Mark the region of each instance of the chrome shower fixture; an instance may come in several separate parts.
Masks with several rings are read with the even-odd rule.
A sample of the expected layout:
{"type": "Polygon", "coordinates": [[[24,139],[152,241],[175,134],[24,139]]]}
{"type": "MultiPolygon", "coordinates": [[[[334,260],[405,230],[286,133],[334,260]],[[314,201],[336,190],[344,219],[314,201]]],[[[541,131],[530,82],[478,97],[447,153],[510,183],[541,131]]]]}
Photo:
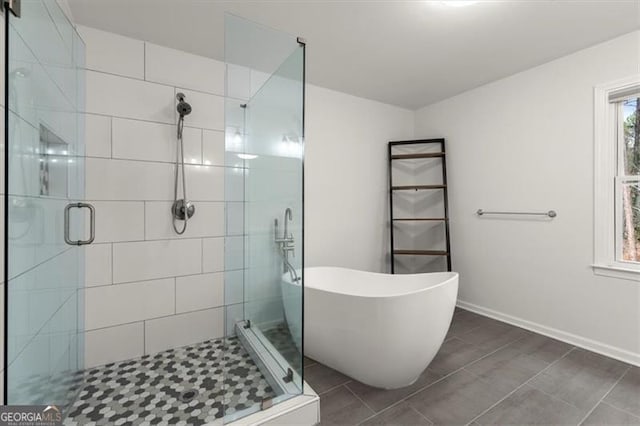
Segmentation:
{"type": "Polygon", "coordinates": [[[178,99],[177,111],[179,115],[183,118],[184,116],[188,115],[192,112],[192,108],[190,104],[185,101],[186,96],[182,93],[178,93],[176,96],[177,101],[178,99]]]}
{"type": "Polygon", "coordinates": [[[178,103],[176,109],[179,115],[177,130],[178,139],[182,139],[183,134],[184,122],[184,118],[192,112],[192,108],[190,104],[185,101],[186,97],[184,93],[179,92],[176,96],[178,103]]]}
{"type": "Polygon", "coordinates": [[[178,102],[176,109],[179,115],[177,126],[177,145],[175,171],[174,192],[174,201],[171,209],[173,218],[173,228],[178,235],[183,235],[187,228],[187,222],[195,213],[195,206],[187,199],[187,189],[185,168],[183,134],[185,116],[189,115],[192,111],[191,105],[185,101],[186,96],[182,93],[175,95],[178,102]],[[179,176],[181,175],[182,181],[182,199],[178,198],[179,176]],[[177,224],[178,219],[184,221],[183,227],[179,228],[177,224]]]}
{"type": "Polygon", "coordinates": [[[278,219],[274,219],[274,239],[280,250],[283,262],[283,268],[285,273],[289,273],[293,283],[299,282],[299,278],[295,269],[291,264],[289,260],[289,255],[295,256],[295,241],[293,233],[289,233],[289,224],[293,219],[292,211],[291,208],[286,208],[283,219],[284,225],[284,230],[282,238],[279,234],[279,226],[278,219]]]}

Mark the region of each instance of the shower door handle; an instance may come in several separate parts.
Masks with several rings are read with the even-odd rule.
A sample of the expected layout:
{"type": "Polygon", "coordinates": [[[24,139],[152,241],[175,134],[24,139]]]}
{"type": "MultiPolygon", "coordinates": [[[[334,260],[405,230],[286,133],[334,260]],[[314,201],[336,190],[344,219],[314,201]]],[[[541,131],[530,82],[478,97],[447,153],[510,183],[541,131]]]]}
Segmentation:
{"type": "Polygon", "coordinates": [[[86,203],[78,202],[80,203],[71,203],[66,206],[64,212],[64,236],[65,242],[69,245],[79,246],[91,244],[95,238],[95,209],[93,205],[86,203]],[[70,239],[70,210],[73,208],[85,208],[89,209],[90,215],[90,234],[89,239],[85,240],[74,240],[76,241],[70,239]]]}

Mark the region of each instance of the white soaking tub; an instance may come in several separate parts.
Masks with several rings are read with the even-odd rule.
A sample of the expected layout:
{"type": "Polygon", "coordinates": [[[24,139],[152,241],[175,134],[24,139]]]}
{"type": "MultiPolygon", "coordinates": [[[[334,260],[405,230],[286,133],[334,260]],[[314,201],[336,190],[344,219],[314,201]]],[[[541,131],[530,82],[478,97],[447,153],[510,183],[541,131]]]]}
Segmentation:
{"type": "MultiPolygon", "coordinates": [[[[440,348],[450,325],[456,303],[458,287],[458,273],[451,272],[404,275],[393,275],[374,273],[334,267],[305,267],[304,282],[304,349],[305,355],[370,386],[387,389],[395,389],[412,384],[430,363],[440,348]]],[[[299,294],[299,284],[293,284],[286,273],[283,277],[283,295],[299,294]]],[[[285,295],[285,312],[288,318],[300,318],[300,304],[287,303],[285,295]]]]}

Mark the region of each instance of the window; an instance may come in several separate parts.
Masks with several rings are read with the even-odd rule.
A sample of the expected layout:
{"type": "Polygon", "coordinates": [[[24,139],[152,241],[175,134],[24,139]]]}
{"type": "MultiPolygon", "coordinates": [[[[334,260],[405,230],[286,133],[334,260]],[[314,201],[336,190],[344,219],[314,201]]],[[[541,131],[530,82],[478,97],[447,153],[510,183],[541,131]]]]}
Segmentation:
{"type": "Polygon", "coordinates": [[[631,99],[626,99],[615,103],[616,113],[616,127],[617,153],[616,200],[614,208],[616,212],[616,258],[618,262],[640,263],[640,98],[640,93],[636,93],[631,99]]]}
{"type": "Polygon", "coordinates": [[[640,281],[640,75],[625,80],[597,87],[595,93],[595,240],[595,254],[594,271],[599,274],[640,281]]]}

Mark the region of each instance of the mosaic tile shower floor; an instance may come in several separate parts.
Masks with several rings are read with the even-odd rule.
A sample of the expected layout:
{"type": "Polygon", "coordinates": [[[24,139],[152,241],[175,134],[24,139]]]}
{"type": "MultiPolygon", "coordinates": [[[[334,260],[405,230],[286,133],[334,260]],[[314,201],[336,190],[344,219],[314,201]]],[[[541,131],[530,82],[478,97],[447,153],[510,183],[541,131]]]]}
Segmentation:
{"type": "Polygon", "coordinates": [[[234,414],[275,395],[258,368],[236,338],[226,340],[214,340],[117,363],[110,364],[85,371],[84,386],[73,405],[67,411],[70,415],[64,420],[64,425],[190,425],[199,425],[211,422],[222,423],[223,416],[234,414]],[[184,391],[195,389],[198,394],[186,403],[181,398],[184,391]]]}

